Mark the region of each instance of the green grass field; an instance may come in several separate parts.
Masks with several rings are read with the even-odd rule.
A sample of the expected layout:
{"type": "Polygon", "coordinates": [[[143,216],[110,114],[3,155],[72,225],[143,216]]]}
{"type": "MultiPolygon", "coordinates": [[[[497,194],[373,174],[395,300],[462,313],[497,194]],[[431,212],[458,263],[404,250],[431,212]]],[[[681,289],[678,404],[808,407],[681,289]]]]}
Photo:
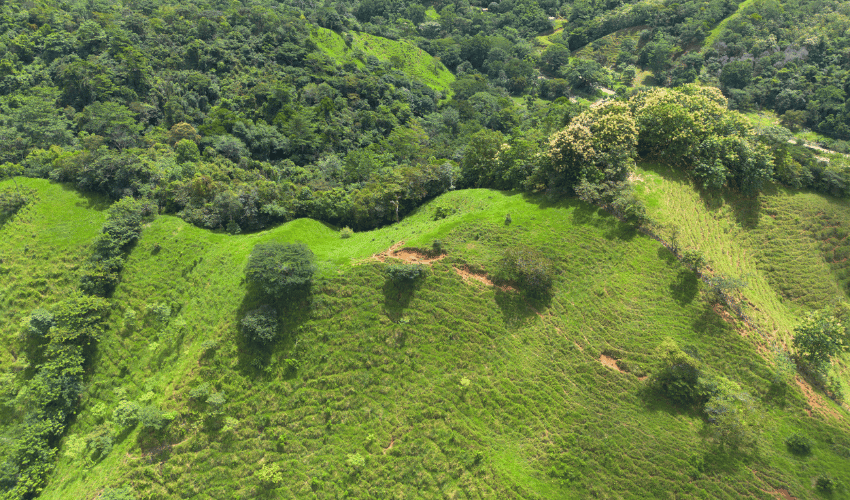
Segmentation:
{"type": "MultiPolygon", "coordinates": [[[[109,331],[92,365],[82,410],[61,443],[59,464],[42,499],[95,498],[106,488],[129,484],[140,498],[670,498],[772,498],[782,488],[799,498],[816,498],[812,479],[825,472],[847,483],[847,412],[818,394],[816,407],[794,384],[782,398],[770,394],[771,366],[761,354],[762,340],[742,332],[704,301],[696,280],[664,247],[588,205],[486,190],[467,190],[442,195],[396,225],[342,239],[336,229],[311,220],[298,220],[264,232],[234,236],[200,229],[168,215],[154,219],[133,249],[114,297],[109,331]],[[710,373],[728,376],[758,398],[765,428],[758,455],[736,455],[719,450],[707,437],[708,425],[701,414],[676,408],[652,391],[645,377],[655,370],[656,348],[668,335],[700,356],[710,373]],[[269,240],[306,242],[315,253],[320,270],[309,301],[282,305],[284,339],[268,350],[245,344],[238,321],[259,302],[246,288],[243,269],[253,245],[269,240]],[[485,275],[510,245],[534,246],[554,260],[558,272],[551,300],[534,301],[460,274],[458,268],[485,275]],[[370,257],[403,240],[406,247],[428,248],[438,238],[448,254],[431,265],[427,278],[409,290],[387,283],[384,264],[370,257]],[[120,399],[153,403],[177,416],[164,431],[121,430],[110,415],[120,399]],[[69,444],[107,433],[115,438],[111,452],[98,462],[69,444]],[[815,440],[813,456],[799,459],[784,448],[784,438],[799,431],[815,440]],[[227,400],[219,415],[198,394],[202,384],[227,400]],[[262,480],[262,468],[278,467],[279,479],[262,480]],[[435,222],[437,206],[454,213],[435,222]]],[[[3,245],[20,237],[49,241],[59,262],[81,256],[103,221],[102,206],[56,184],[31,180],[41,196],[38,202],[1,230],[10,232],[3,245]]],[[[667,205],[677,186],[683,204],[690,186],[648,167],[641,172],[653,213],[679,214],[667,205]]],[[[754,285],[779,326],[790,326],[800,305],[771,288],[777,274],[762,271],[754,285]]],[[[741,249],[724,249],[724,240],[716,236],[707,244],[719,267],[762,263],[741,249]]],[[[6,325],[19,321],[31,308],[58,298],[46,295],[21,303],[6,325]]],[[[42,260],[19,263],[18,274],[40,267],[42,260]]],[[[737,223],[727,214],[715,220],[719,226],[737,223]]],[[[697,231],[683,222],[682,239],[697,231]]]]}
{"type": "Polygon", "coordinates": [[[383,61],[389,61],[397,65],[398,69],[448,97],[451,92],[450,85],[454,80],[454,76],[440,61],[409,42],[392,40],[364,33],[352,33],[353,39],[349,47],[341,36],[332,30],[313,26],[311,36],[321,50],[326,54],[341,64],[347,61],[352,61],[360,67],[364,67],[364,62],[354,56],[357,51],[363,52],[364,56],[372,55],[383,61]]]}

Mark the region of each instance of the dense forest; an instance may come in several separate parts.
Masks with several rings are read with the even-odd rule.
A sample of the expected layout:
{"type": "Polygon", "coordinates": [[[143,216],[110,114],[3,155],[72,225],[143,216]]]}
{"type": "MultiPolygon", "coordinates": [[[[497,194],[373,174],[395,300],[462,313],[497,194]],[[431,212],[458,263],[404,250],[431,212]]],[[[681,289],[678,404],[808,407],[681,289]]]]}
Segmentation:
{"type": "MultiPolygon", "coordinates": [[[[0,448],[9,454],[0,461],[0,491],[9,498],[33,498],[43,489],[56,460],[56,444],[78,410],[84,375],[107,328],[110,299],[143,226],[158,214],[175,214],[191,225],[233,235],[254,232],[305,217],[358,232],[392,225],[441,194],[468,187],[540,194],[551,202],[574,198],[602,207],[630,226],[661,231],[632,182],[636,162],[655,161],[683,175],[709,199],[725,194],[752,201],[773,184],[850,198],[850,4],[837,0],[748,0],[618,1],[504,0],[500,2],[302,1],[203,1],[190,4],[156,0],[120,2],[43,0],[0,4],[0,177],[49,179],[113,201],[72,294],[50,308],[33,310],[24,323],[20,347],[33,363],[20,373],[4,375],[4,414],[20,439],[0,448]],[[22,380],[28,381],[28,394],[17,390],[22,380]]],[[[116,410],[115,416],[159,430],[176,417],[149,405],[116,410]]],[[[259,308],[242,325],[261,341],[273,338],[278,312],[259,308]]],[[[0,193],[1,225],[37,195],[16,185],[0,193]]],[[[666,384],[683,384],[674,358],[696,361],[672,344],[666,384]]],[[[719,394],[716,379],[713,388],[689,387],[684,398],[706,404],[719,394]]],[[[398,267],[389,280],[416,282],[421,267],[398,267]]],[[[707,264],[699,253],[689,253],[685,262],[699,275],[707,264]]],[[[550,263],[543,279],[518,274],[505,282],[552,282],[550,263]]],[[[819,315],[809,321],[844,331],[835,318],[819,315]]],[[[823,377],[822,384],[839,401],[840,383],[823,377]]],[[[708,284],[735,295],[738,283],[708,284]]],[[[313,256],[309,249],[298,247],[296,254],[313,256]]],[[[528,256],[511,256],[514,267],[528,256]]]]}
{"type": "MultiPolygon", "coordinates": [[[[154,199],[160,211],[173,212],[202,227],[242,231],[304,216],[365,229],[394,221],[426,199],[458,186],[529,189],[527,180],[545,153],[549,136],[583,111],[599,86],[615,86],[623,98],[642,90],[630,86],[639,67],[651,71],[654,84],[676,86],[695,81],[720,85],[734,109],[773,108],[790,129],[806,126],[835,138],[827,145],[846,150],[848,71],[847,5],[841,2],[755,3],[740,8],[728,1],[637,4],[508,1],[486,5],[370,1],[316,5],[259,2],[242,4],[96,3],[8,3],[3,6],[3,52],[0,109],[3,171],[75,183],[80,189],[107,194],[114,199],[129,195],[154,199]],[[500,157],[505,172],[486,179],[476,177],[474,164],[497,143],[509,146],[500,157]],[[612,42],[604,36],[633,26],[632,35],[612,42]],[[582,58],[570,55],[585,46],[582,58]],[[534,36],[549,33],[544,42],[534,36]]],[[[849,189],[847,169],[818,162],[799,147],[790,153],[799,173],[783,181],[841,195],[849,189]]],[[[772,127],[765,141],[784,142],[788,131],[772,127]]]]}

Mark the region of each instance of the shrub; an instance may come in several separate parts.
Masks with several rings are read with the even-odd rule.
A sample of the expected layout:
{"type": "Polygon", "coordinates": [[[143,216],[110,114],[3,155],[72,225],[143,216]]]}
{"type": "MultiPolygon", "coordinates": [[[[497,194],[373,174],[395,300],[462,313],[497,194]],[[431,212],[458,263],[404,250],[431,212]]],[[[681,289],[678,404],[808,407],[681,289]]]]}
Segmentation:
{"type": "Polygon", "coordinates": [[[23,190],[23,192],[15,189],[8,188],[0,191],[0,224],[13,216],[31,200],[35,198],[35,192],[31,190],[23,190]]]}
{"type": "Polygon", "coordinates": [[[246,278],[249,283],[257,287],[264,293],[276,299],[284,298],[309,286],[317,268],[314,262],[314,255],[306,245],[302,243],[285,244],[273,242],[256,245],[250,255],[246,269],[246,278]]]}
{"type": "Polygon", "coordinates": [[[38,338],[44,338],[52,327],[56,325],[54,314],[42,308],[36,308],[31,314],[27,325],[26,332],[28,336],[38,338]]]}
{"type": "Polygon", "coordinates": [[[758,416],[752,399],[748,393],[742,391],[738,384],[720,376],[714,383],[714,393],[705,404],[704,410],[708,417],[714,439],[722,446],[735,450],[756,445],[758,437],[758,428],[757,424],[758,416]]]}
{"type": "Polygon", "coordinates": [[[386,273],[388,277],[393,283],[400,284],[410,284],[419,278],[424,275],[424,267],[419,264],[393,264],[387,268],[386,273]]]}
{"type": "Polygon", "coordinates": [[[835,481],[832,477],[826,474],[821,474],[816,480],[816,488],[820,491],[826,493],[832,493],[836,487],[835,481]]]}
{"type": "Polygon", "coordinates": [[[661,392],[675,403],[682,405],[690,405],[698,401],[700,392],[698,383],[700,376],[700,365],[699,361],[684,351],[672,339],[667,338],[658,349],[661,355],[661,368],[654,377],[654,381],[661,392]]]}
{"type": "Polygon", "coordinates": [[[357,452],[353,454],[348,454],[346,459],[346,463],[350,466],[356,469],[361,468],[365,463],[365,458],[357,452]]]}
{"type": "Polygon", "coordinates": [[[277,464],[265,464],[257,473],[257,477],[262,483],[270,485],[276,485],[282,482],[283,480],[282,474],[280,468],[277,464]]]}
{"type": "Polygon", "coordinates": [[[210,385],[207,383],[202,383],[189,391],[189,397],[192,399],[196,399],[198,400],[205,399],[209,396],[211,392],[210,385]]]}
{"type": "Polygon", "coordinates": [[[798,455],[808,455],[811,451],[812,441],[807,437],[794,433],[787,437],[784,443],[791,453],[798,455]]]}
{"type": "Polygon", "coordinates": [[[274,341],[277,335],[277,311],[268,306],[262,306],[259,308],[248,312],[241,322],[243,334],[250,340],[261,343],[269,343],[274,341]]]}
{"type": "Polygon", "coordinates": [[[122,427],[130,427],[134,425],[138,422],[138,415],[139,409],[137,403],[130,401],[122,400],[113,412],[113,420],[122,427]]]}
{"type": "Polygon", "coordinates": [[[87,438],[87,447],[91,455],[94,460],[101,460],[107,456],[111,450],[113,445],[113,439],[105,428],[100,428],[87,438]]]}
{"type": "Polygon", "coordinates": [[[354,232],[350,227],[346,226],[340,230],[340,237],[343,239],[347,239],[353,236],[354,232]]]}
{"type": "Polygon", "coordinates": [[[160,409],[152,405],[143,405],[138,410],[138,420],[142,427],[155,429],[156,430],[160,430],[165,425],[166,421],[164,414],[160,409]]]}
{"type": "Polygon", "coordinates": [[[539,296],[546,295],[552,287],[554,275],[554,267],[553,262],[536,250],[528,247],[516,247],[507,249],[497,267],[496,278],[501,281],[512,282],[532,296],[539,296]]]}
{"type": "Polygon", "coordinates": [[[222,413],[224,404],[226,403],[226,399],[223,394],[219,392],[215,392],[208,397],[206,401],[210,408],[210,413],[213,415],[219,415],[222,413]]]}
{"type": "Polygon", "coordinates": [[[827,367],[831,358],[836,355],[847,350],[849,346],[845,337],[845,328],[835,317],[827,315],[823,311],[810,314],[794,330],[793,344],[797,352],[798,357],[807,364],[820,371],[827,367]]]}

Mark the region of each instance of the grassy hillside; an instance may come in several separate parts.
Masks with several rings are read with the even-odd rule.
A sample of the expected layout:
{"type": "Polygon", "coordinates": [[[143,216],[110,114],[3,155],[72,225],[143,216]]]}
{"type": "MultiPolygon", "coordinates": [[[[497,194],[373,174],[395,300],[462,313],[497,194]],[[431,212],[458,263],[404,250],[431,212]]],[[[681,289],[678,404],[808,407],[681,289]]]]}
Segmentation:
{"type": "Polygon", "coordinates": [[[454,81],[454,76],[440,61],[409,42],[392,40],[364,33],[350,33],[352,39],[348,46],[342,36],[331,30],[319,27],[313,27],[311,36],[321,50],[341,64],[351,60],[360,67],[364,66],[364,58],[371,55],[382,61],[389,61],[402,71],[447,96],[451,93],[450,83],[454,81]]]}
{"type": "MultiPolygon", "coordinates": [[[[80,263],[88,254],[90,244],[100,232],[105,216],[106,202],[98,197],[80,195],[74,188],[52,185],[47,180],[18,178],[17,183],[21,190],[32,190],[35,200],[0,226],[0,399],[0,456],[4,456],[11,438],[8,434],[11,424],[16,423],[22,415],[14,410],[18,392],[28,373],[28,365],[23,344],[18,340],[19,324],[34,309],[47,306],[57,301],[78,286],[80,263]]],[[[8,180],[0,181],[0,190],[16,189],[14,181],[8,180]]]]}
{"type": "MultiPolygon", "coordinates": [[[[791,333],[798,320],[809,311],[827,308],[847,299],[850,288],[850,243],[847,238],[850,221],[850,209],[845,202],[824,195],[775,187],[757,199],[746,199],[729,193],[724,197],[711,196],[694,189],[681,172],[660,165],[642,164],[636,174],[636,186],[647,204],[649,214],[663,225],[660,234],[667,241],[677,241],[681,247],[699,249],[711,263],[712,272],[742,278],[747,283],[743,291],[746,313],[753,318],[763,335],[764,352],[774,342],[789,346],[791,333]]],[[[843,377],[845,391],[850,390],[850,356],[845,356],[836,367],[843,377]]]]}
{"type": "MultiPolygon", "coordinates": [[[[262,233],[232,236],[204,231],[167,215],[154,219],[131,254],[115,297],[109,337],[100,345],[82,412],[62,442],[59,466],[42,498],[96,498],[105,488],[129,484],[141,498],[337,498],[432,498],[645,498],[675,496],[699,498],[771,498],[783,489],[800,498],[815,498],[811,480],[823,473],[847,481],[848,436],[845,412],[815,393],[806,398],[795,385],[781,398],[770,392],[771,367],[759,353],[760,340],[739,330],[703,300],[695,280],[661,245],[580,202],[547,203],[540,199],[482,189],[445,194],[395,226],[342,239],[332,227],[302,219],[262,233]],[[764,430],[758,455],[729,454],[712,443],[703,414],[674,408],[647,385],[655,366],[656,348],[668,335],[699,355],[710,373],[725,375],[759,398],[764,430]],[[310,303],[281,304],[285,339],[270,350],[247,345],[238,330],[239,319],[259,302],[246,291],[242,270],[254,244],[270,240],[306,242],[315,251],[320,272],[310,303]],[[488,285],[486,276],[507,246],[536,246],[555,261],[559,273],[551,301],[529,301],[512,291],[488,285]],[[406,247],[427,247],[440,238],[448,255],[431,263],[429,275],[412,290],[387,284],[383,271],[388,264],[371,257],[404,240],[406,247]],[[121,399],[154,404],[173,413],[174,421],[163,431],[122,430],[111,415],[121,399]],[[795,431],[814,439],[814,455],[802,459],[788,453],[782,441],[795,431]],[[83,444],[96,436],[112,436],[112,450],[96,461],[83,444]],[[434,221],[438,206],[453,215],[434,221]],[[209,395],[223,395],[220,413],[209,395]]],[[[61,186],[41,184],[42,200],[30,210],[36,213],[68,193],[61,186]]],[[[85,209],[79,220],[96,217],[97,210],[85,209]]]]}

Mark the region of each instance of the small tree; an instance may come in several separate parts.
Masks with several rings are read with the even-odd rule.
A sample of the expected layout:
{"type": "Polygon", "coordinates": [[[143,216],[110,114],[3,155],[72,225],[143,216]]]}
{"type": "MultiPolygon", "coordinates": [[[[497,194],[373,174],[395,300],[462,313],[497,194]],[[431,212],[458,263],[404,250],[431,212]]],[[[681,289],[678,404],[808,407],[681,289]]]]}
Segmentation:
{"type": "Polygon", "coordinates": [[[722,446],[733,450],[756,447],[759,435],[758,420],[758,414],[751,396],[742,390],[738,384],[723,377],[718,377],[715,382],[716,387],[713,394],[706,403],[704,410],[707,415],[715,441],[722,446]]]}
{"type": "Polygon", "coordinates": [[[281,299],[308,287],[317,268],[314,262],[314,255],[304,243],[295,243],[285,244],[273,242],[256,245],[252,251],[246,269],[246,278],[249,283],[257,287],[266,294],[276,299],[281,299]]]}
{"type": "Polygon", "coordinates": [[[386,271],[387,277],[394,283],[398,285],[407,285],[411,284],[424,275],[424,267],[420,264],[395,264],[388,267],[386,271]]]}
{"type": "Polygon", "coordinates": [[[822,310],[808,315],[794,330],[793,344],[797,352],[798,358],[816,370],[823,371],[829,363],[832,357],[849,349],[845,327],[834,317],[827,314],[822,310]]]}
{"type": "Polygon", "coordinates": [[[687,353],[671,338],[667,338],[658,349],[661,356],[661,368],[654,377],[654,382],[661,391],[675,403],[683,405],[691,405],[699,400],[699,393],[700,365],[699,361],[687,353]]]}
{"type": "Polygon", "coordinates": [[[498,265],[496,275],[497,279],[514,283],[531,296],[542,296],[548,294],[553,283],[555,269],[552,261],[533,248],[525,247],[514,247],[507,250],[498,265]]]}

